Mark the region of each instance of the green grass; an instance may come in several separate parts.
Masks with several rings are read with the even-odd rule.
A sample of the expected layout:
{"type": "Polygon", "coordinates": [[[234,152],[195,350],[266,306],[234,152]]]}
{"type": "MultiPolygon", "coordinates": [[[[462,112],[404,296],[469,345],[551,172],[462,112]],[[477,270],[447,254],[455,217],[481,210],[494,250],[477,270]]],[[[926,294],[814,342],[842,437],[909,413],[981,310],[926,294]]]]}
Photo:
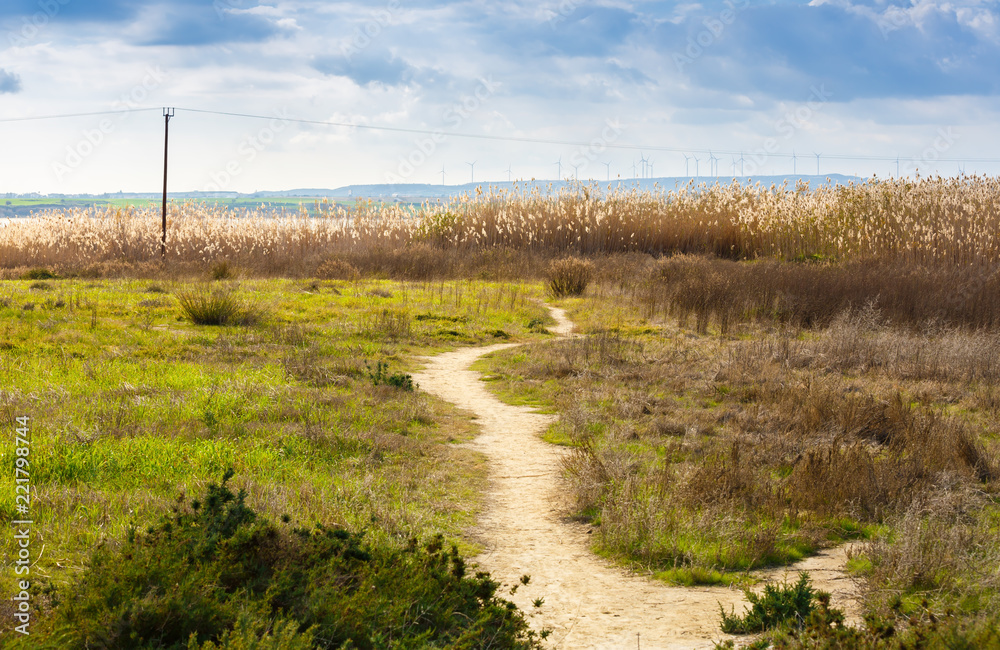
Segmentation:
{"type": "MultiPolygon", "coordinates": [[[[297,280],[246,280],[210,283],[255,298],[268,315],[256,325],[194,325],[183,313],[176,296],[203,283],[178,281],[46,279],[48,290],[33,289],[31,280],[0,281],[0,428],[9,429],[17,416],[28,415],[32,423],[32,515],[46,546],[36,570],[64,582],[77,573],[91,548],[107,540],[120,540],[130,527],[147,525],[179,490],[193,493],[231,466],[252,507],[276,517],[287,514],[295,525],[339,525],[366,531],[371,539],[396,545],[408,537],[444,533],[465,551],[472,550],[461,534],[475,521],[485,471],[478,455],[451,444],[471,438],[474,424],[447,405],[407,388],[402,380],[419,365],[415,358],[458,346],[494,343],[496,329],[508,332],[514,341],[541,338],[523,325],[545,315],[540,286],[482,283],[316,282],[297,280]],[[436,320],[413,318],[418,314],[437,314],[461,319],[458,336],[442,336],[436,320]],[[388,368],[384,382],[373,382],[364,363],[388,368]]],[[[0,451],[0,520],[14,519],[13,454],[8,446],[0,451]]],[[[10,562],[13,539],[3,537],[4,562],[10,562]]],[[[12,589],[13,571],[5,571],[0,590],[12,589]]]]}
{"type": "Polygon", "coordinates": [[[668,583],[683,586],[716,585],[724,585],[728,586],[742,584],[747,581],[747,575],[743,573],[722,571],[695,566],[687,567],[673,568],[662,571],[654,572],[653,577],[668,583]]]}
{"type": "Polygon", "coordinates": [[[46,618],[35,622],[30,637],[13,638],[13,647],[52,648],[120,647],[161,648],[273,647],[278,648],[376,648],[475,647],[538,648],[539,635],[529,629],[524,614],[496,594],[501,585],[484,573],[469,575],[456,545],[447,546],[440,534],[422,543],[413,536],[405,546],[374,542],[361,533],[338,527],[292,527],[288,516],[281,517],[282,525],[247,506],[247,491],[233,492],[226,484],[233,470],[222,473],[222,484],[209,484],[204,494],[182,495],[145,530],[130,529],[120,543],[100,546],[91,554],[87,568],[69,585],[55,589],[54,606],[46,618]]]}

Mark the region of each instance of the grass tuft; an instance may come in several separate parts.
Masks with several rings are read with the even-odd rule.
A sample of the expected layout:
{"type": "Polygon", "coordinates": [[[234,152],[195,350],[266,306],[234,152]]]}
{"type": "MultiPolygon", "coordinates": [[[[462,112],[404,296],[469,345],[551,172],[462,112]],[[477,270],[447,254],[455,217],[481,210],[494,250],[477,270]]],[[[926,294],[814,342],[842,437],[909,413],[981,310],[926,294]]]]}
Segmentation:
{"type": "Polygon", "coordinates": [[[233,290],[226,288],[211,288],[206,286],[200,288],[184,290],[175,295],[185,316],[194,324],[216,326],[254,325],[259,323],[264,315],[262,308],[251,299],[237,295],[233,290]]]}

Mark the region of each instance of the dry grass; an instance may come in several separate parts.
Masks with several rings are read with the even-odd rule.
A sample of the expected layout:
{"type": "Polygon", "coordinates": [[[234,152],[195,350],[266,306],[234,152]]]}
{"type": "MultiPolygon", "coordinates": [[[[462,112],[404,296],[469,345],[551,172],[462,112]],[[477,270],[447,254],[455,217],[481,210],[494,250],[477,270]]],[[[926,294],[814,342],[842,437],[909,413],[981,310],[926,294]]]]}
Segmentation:
{"type": "Polygon", "coordinates": [[[547,286],[550,295],[557,298],[569,296],[578,296],[583,294],[593,275],[593,264],[588,260],[572,257],[568,257],[552,261],[546,270],[547,286]]]}
{"type": "MultiPolygon", "coordinates": [[[[857,548],[870,607],[886,609],[899,597],[915,608],[930,589],[934,600],[980,609],[1000,602],[995,576],[997,513],[992,503],[1000,485],[1000,448],[994,436],[1000,419],[996,330],[922,324],[914,317],[902,329],[872,304],[845,310],[807,328],[774,318],[732,319],[731,328],[739,337],[698,334],[675,326],[676,320],[644,320],[645,289],[624,288],[600,269],[605,282],[583,299],[568,301],[572,315],[590,335],[496,355],[489,370],[504,395],[527,392],[557,408],[562,417],[548,436],[573,447],[566,466],[576,500],[576,513],[599,525],[598,545],[607,553],[680,580],[702,575],[726,580],[726,571],[795,560],[819,547],[847,539],[869,540],[857,548]]],[[[675,264],[691,278],[716,263],[701,258],[676,258],[666,261],[632,260],[658,278],[664,264],[675,264]]],[[[799,267],[838,273],[837,266],[799,267]]]]}
{"type": "MultiPolygon", "coordinates": [[[[282,214],[229,210],[190,203],[172,205],[169,211],[166,268],[178,270],[205,268],[223,260],[256,273],[310,275],[334,255],[363,273],[385,273],[416,280],[490,270],[498,260],[472,257],[496,249],[522,278],[525,271],[541,271],[538,262],[525,267],[518,255],[548,259],[569,254],[586,255],[703,253],[734,259],[867,259],[950,266],[997,263],[1000,250],[995,234],[1000,226],[1000,181],[976,176],[955,179],[889,180],[839,187],[690,186],[671,192],[647,192],[579,187],[553,194],[519,189],[482,191],[444,203],[428,203],[416,208],[362,201],[349,211],[327,203],[318,219],[301,213],[282,214]]],[[[159,266],[159,213],[151,207],[46,212],[0,229],[0,259],[8,270],[44,266],[83,274],[110,274],[118,264],[133,272],[154,273],[159,266]]]]}
{"type": "Polygon", "coordinates": [[[751,263],[742,263],[700,256],[681,255],[661,259],[636,276],[634,293],[642,296],[646,317],[674,316],[683,327],[693,320],[695,328],[703,334],[713,323],[725,334],[736,324],[750,321],[782,323],[805,327],[828,325],[845,312],[867,307],[874,307],[886,322],[909,327],[936,328],[960,326],[977,329],[994,329],[1000,325],[1000,264],[983,263],[963,266],[922,265],[903,261],[868,260],[839,263],[805,264],[764,260],[751,263]]]}

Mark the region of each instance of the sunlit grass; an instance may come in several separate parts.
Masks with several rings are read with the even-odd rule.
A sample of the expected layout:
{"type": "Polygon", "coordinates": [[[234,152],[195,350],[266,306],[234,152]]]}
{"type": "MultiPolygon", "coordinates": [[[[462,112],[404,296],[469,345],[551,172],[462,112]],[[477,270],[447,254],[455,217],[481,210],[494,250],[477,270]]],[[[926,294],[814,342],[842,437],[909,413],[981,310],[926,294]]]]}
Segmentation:
{"type": "MultiPolygon", "coordinates": [[[[448,406],[419,393],[377,383],[369,370],[381,363],[390,374],[405,376],[416,367],[415,357],[459,345],[493,343],[499,332],[512,341],[541,337],[528,324],[545,316],[542,286],[478,281],[410,283],[370,280],[349,282],[274,280],[209,282],[49,279],[44,289],[31,286],[38,280],[0,281],[0,426],[9,427],[22,414],[31,417],[32,517],[45,548],[34,570],[62,582],[80,568],[95,545],[120,540],[130,527],[143,526],[166,510],[178,490],[195,493],[231,467],[253,506],[276,518],[287,514],[296,525],[341,525],[391,543],[441,532],[459,542],[479,509],[484,468],[479,456],[452,444],[472,437],[473,424],[448,406]],[[196,325],[185,315],[177,295],[219,289],[253,297],[266,316],[254,324],[196,325]]],[[[15,520],[13,453],[0,449],[0,520],[15,520]]],[[[6,561],[13,541],[3,537],[6,561]]]]}
{"type": "Polygon", "coordinates": [[[159,218],[155,208],[115,207],[44,212],[31,219],[19,220],[0,231],[0,258],[6,268],[48,266],[100,275],[125,268],[153,273],[225,263],[263,273],[312,274],[331,258],[342,257],[350,262],[325,268],[356,268],[364,273],[390,269],[409,278],[436,277],[448,266],[461,265],[461,258],[444,258],[432,251],[482,251],[495,249],[557,255],[706,253],[734,259],[773,258],[808,261],[871,258],[952,265],[998,261],[999,245],[995,234],[1000,226],[1000,180],[983,176],[947,178],[873,180],[852,186],[791,186],[693,185],[666,192],[580,186],[548,194],[537,190],[491,188],[444,202],[430,202],[416,208],[361,200],[349,210],[327,204],[316,217],[306,212],[281,214],[192,203],[172,204],[169,213],[167,258],[159,258],[159,218]]]}

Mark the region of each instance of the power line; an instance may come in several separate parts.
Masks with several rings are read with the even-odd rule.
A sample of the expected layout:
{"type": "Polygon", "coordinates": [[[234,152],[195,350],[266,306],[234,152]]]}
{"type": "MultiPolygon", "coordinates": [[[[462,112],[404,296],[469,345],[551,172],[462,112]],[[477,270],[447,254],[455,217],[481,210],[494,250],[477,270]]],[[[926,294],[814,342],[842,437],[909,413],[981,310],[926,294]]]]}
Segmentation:
{"type": "MultiPolygon", "coordinates": [[[[311,120],[263,115],[187,108],[178,108],[177,110],[206,114],[254,119],[270,120],[279,119],[285,122],[324,126],[330,126],[405,133],[498,141],[583,147],[593,146],[592,142],[464,133],[438,130],[382,126],[333,121],[311,120]]],[[[713,151],[732,155],[743,154],[746,150],[714,150],[670,147],[651,145],[640,145],[609,143],[602,143],[603,147],[610,149],[633,150],[641,151],[648,150],[676,153],[707,153],[711,155],[713,151]]],[[[846,160],[895,161],[897,157],[841,154],[823,154],[826,158],[846,160]]],[[[939,157],[933,161],[999,163],[1000,158],[977,158],[965,157],[958,159],[939,157]]],[[[795,153],[766,153],[767,157],[795,158],[795,153]]]]}
{"type": "MultiPolygon", "coordinates": [[[[593,142],[466,133],[439,130],[384,126],[335,121],[313,120],[254,114],[179,107],[175,110],[202,114],[265,120],[278,119],[285,122],[301,124],[352,128],[368,130],[496,141],[581,147],[592,147],[593,142]]],[[[711,155],[713,151],[731,155],[742,154],[746,151],[668,147],[645,144],[637,145],[608,142],[601,145],[607,149],[639,151],[649,150],[672,153],[707,153],[711,155]]],[[[14,118],[0,118],[0,123],[6,123],[121,114],[154,111],[160,111],[161,107],[151,108],[128,108],[115,110],[14,118]]],[[[840,154],[823,154],[825,158],[839,160],[896,162],[896,156],[883,156],[840,154]]],[[[937,157],[933,163],[945,162],[1000,163],[1000,158],[963,157],[959,158],[937,157]]],[[[795,153],[769,152],[763,155],[769,158],[795,158],[795,153]]]]}
{"type": "Polygon", "coordinates": [[[161,111],[159,106],[154,108],[129,108],[114,110],[82,113],[35,116],[15,118],[0,118],[0,123],[32,121],[81,117],[98,116],[151,111],[161,111]]]}

